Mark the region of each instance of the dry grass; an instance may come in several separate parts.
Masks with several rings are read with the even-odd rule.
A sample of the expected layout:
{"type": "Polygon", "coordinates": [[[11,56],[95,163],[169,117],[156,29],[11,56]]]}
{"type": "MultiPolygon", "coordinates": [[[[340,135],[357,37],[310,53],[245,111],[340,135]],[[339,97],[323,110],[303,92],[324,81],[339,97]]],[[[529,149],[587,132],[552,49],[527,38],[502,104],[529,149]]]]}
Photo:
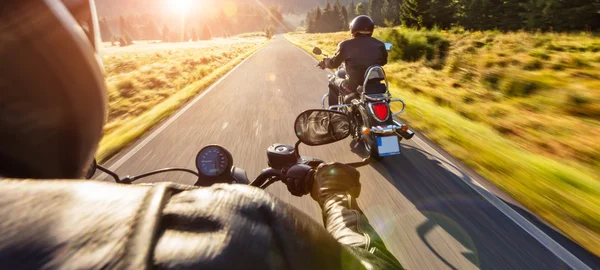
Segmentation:
{"type": "Polygon", "coordinates": [[[104,161],[138,137],[158,122],[172,113],[182,104],[210,85],[261,46],[265,44],[264,39],[260,42],[238,42],[224,46],[218,46],[155,51],[148,50],[147,46],[139,52],[121,52],[109,54],[104,58],[109,100],[109,109],[108,120],[104,130],[105,134],[96,156],[99,161],[104,161]]]}
{"type": "MultiPolygon", "coordinates": [[[[376,36],[396,44],[403,42],[417,48],[432,45],[424,44],[438,36],[451,43],[446,57],[419,58],[412,62],[394,61],[385,68],[393,84],[393,94],[406,100],[409,106],[405,117],[409,122],[447,150],[506,191],[530,209],[550,222],[596,255],[600,255],[600,184],[600,146],[598,139],[600,133],[600,38],[589,34],[582,35],[484,32],[464,32],[459,29],[447,32],[423,31],[398,28],[393,29],[378,29],[376,36]]],[[[325,34],[313,34],[291,33],[287,38],[309,52],[315,45],[328,52],[334,52],[338,42],[348,37],[347,33],[325,34]]]]}

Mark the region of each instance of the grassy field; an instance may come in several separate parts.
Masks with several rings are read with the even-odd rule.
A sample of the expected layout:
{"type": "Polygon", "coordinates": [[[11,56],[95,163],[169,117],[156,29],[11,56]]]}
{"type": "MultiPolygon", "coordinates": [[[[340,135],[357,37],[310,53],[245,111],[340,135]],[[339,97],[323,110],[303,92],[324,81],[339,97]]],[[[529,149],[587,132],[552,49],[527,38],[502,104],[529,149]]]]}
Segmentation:
{"type": "MultiPolygon", "coordinates": [[[[403,116],[408,122],[455,156],[497,185],[539,216],[545,219],[593,253],[600,255],[600,173],[600,70],[600,37],[586,33],[582,34],[473,32],[456,29],[448,31],[419,31],[403,28],[385,28],[376,30],[376,37],[395,44],[395,48],[390,54],[391,63],[385,67],[393,86],[391,90],[394,96],[403,98],[408,104],[407,111],[403,116]]],[[[329,53],[334,52],[339,42],[348,37],[348,33],[318,34],[291,33],[285,36],[301,48],[311,52],[314,45],[329,53]]]]}
{"type": "Polygon", "coordinates": [[[178,43],[161,43],[141,42],[131,46],[121,48],[117,47],[103,48],[104,57],[103,61],[107,80],[109,103],[109,109],[108,120],[103,133],[105,133],[96,156],[100,162],[104,161],[163,119],[172,113],[184,103],[206,88],[256,50],[265,44],[266,38],[247,38],[236,38],[211,41],[178,43]]]}

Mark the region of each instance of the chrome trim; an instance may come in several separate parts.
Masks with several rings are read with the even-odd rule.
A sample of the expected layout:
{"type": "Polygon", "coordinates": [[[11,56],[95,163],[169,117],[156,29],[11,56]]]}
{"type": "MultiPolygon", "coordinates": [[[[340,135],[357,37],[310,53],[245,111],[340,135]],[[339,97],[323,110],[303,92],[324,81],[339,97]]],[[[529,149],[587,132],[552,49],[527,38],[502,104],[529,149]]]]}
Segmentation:
{"type": "Polygon", "coordinates": [[[364,78],[363,89],[362,93],[361,94],[361,101],[365,102],[365,96],[367,96],[365,93],[367,83],[371,73],[377,68],[382,70],[384,76],[383,80],[385,81],[386,89],[385,95],[391,97],[391,95],[389,92],[389,83],[387,79],[387,75],[385,71],[382,66],[375,65],[368,68],[364,78]]]}
{"type": "Polygon", "coordinates": [[[376,94],[378,95],[382,95],[382,96],[378,98],[372,97],[372,95],[364,95],[365,97],[365,99],[372,101],[382,101],[387,100],[391,98],[391,95],[387,94],[376,94]]]}
{"type": "Polygon", "coordinates": [[[328,110],[332,110],[341,111],[342,108],[347,108],[351,106],[349,105],[332,105],[334,106],[330,106],[328,109],[328,110]]]}
{"type": "MultiPolygon", "coordinates": [[[[393,116],[396,116],[401,114],[405,111],[406,107],[406,105],[404,101],[402,99],[398,98],[395,98],[390,100],[390,103],[395,102],[401,102],[403,105],[402,110],[396,113],[393,113],[393,116]]],[[[390,109],[391,111],[391,106],[390,109]]]]}
{"type": "Polygon", "coordinates": [[[388,103],[384,102],[377,102],[373,103],[367,103],[367,107],[368,107],[371,114],[376,120],[380,122],[384,122],[388,120],[390,118],[391,112],[390,108],[388,103]],[[377,116],[374,112],[372,106],[374,104],[379,104],[381,103],[386,104],[386,105],[388,109],[387,117],[384,119],[383,120],[377,117],[377,116]]]}
{"type": "Polygon", "coordinates": [[[402,130],[402,127],[406,126],[404,125],[390,125],[386,126],[377,126],[370,128],[371,133],[388,135],[391,134],[392,134],[399,130],[402,130]]]}
{"type": "Polygon", "coordinates": [[[328,98],[329,94],[325,94],[322,99],[322,108],[325,109],[325,100],[328,98]]]}

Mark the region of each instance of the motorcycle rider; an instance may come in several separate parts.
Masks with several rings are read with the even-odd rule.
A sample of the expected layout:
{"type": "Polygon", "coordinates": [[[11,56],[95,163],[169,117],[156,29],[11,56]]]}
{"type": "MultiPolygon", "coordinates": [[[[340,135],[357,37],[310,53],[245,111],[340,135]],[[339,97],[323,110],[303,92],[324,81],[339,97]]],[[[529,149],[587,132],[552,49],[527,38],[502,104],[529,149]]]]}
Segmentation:
{"type": "Polygon", "coordinates": [[[338,50],[332,58],[327,58],[320,61],[319,65],[322,69],[329,68],[338,68],[344,61],[346,65],[347,80],[333,75],[329,82],[329,106],[338,105],[338,98],[339,94],[348,95],[357,91],[358,87],[363,84],[366,71],[370,66],[377,65],[384,66],[387,62],[388,54],[384,43],[372,37],[374,26],[373,20],[368,16],[364,15],[360,15],[353,20],[350,25],[350,30],[353,38],[348,40],[342,41],[338,46],[338,50]]]}
{"type": "Polygon", "coordinates": [[[99,33],[93,0],[72,0],[63,2],[59,0],[4,0],[0,9],[1,32],[0,51],[0,180],[0,226],[0,266],[9,269],[59,268],[64,269],[139,269],[154,268],[171,269],[190,268],[213,269],[397,269],[402,267],[389,251],[355,203],[360,191],[359,173],[353,168],[339,164],[322,164],[317,171],[314,184],[300,182],[288,183],[288,188],[299,194],[310,194],[322,208],[325,230],[302,213],[260,189],[239,185],[216,185],[207,189],[168,183],[149,185],[123,185],[92,181],[73,180],[83,176],[92,160],[101,136],[106,114],[106,90],[97,54],[99,33]],[[64,180],[22,180],[24,178],[64,180]]]}

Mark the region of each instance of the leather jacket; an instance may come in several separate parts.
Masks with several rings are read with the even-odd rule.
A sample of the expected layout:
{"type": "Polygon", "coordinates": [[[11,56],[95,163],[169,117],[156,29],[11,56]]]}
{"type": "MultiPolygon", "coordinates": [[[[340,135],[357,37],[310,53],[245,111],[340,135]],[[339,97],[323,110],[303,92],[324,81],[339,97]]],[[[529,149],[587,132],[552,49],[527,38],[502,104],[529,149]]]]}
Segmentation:
{"type": "Polygon", "coordinates": [[[366,71],[370,66],[375,65],[383,66],[387,63],[388,53],[384,43],[373,37],[359,35],[355,38],[343,41],[338,45],[338,49],[336,53],[332,58],[327,60],[325,64],[327,68],[338,68],[344,61],[346,64],[346,69],[347,77],[349,77],[349,83],[348,87],[353,91],[363,84],[366,71]]]}
{"type": "Polygon", "coordinates": [[[354,193],[336,194],[326,187],[321,186],[322,192],[318,201],[323,209],[323,217],[327,230],[293,207],[286,204],[264,191],[254,187],[239,185],[216,185],[209,188],[200,188],[169,183],[146,185],[123,185],[93,181],[59,181],[1,180],[0,186],[0,266],[7,269],[147,269],[151,268],[164,269],[401,269],[401,265],[387,250],[356,204],[354,193]]]}

